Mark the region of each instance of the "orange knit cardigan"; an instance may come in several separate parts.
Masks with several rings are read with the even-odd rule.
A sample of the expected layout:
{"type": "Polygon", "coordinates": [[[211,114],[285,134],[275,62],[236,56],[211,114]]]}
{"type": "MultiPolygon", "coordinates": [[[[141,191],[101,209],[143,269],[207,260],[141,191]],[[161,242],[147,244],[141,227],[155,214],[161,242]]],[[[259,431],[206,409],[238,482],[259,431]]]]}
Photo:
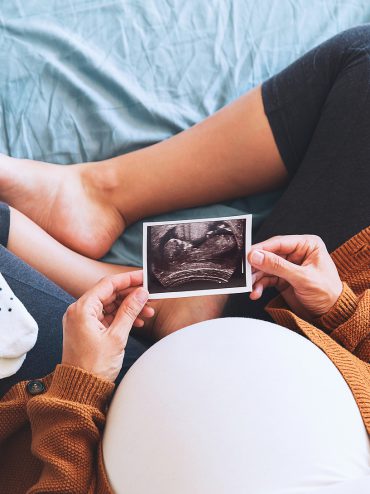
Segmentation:
{"type": "MultiPolygon", "coordinates": [[[[27,392],[26,383],[22,382],[13,387],[0,402],[0,494],[42,493],[110,494],[111,490],[103,466],[101,447],[101,439],[105,421],[105,415],[114,386],[77,368],[58,365],[54,373],[42,379],[47,391],[32,397],[27,392]]],[[[324,351],[340,371],[350,387],[361,412],[367,430],[370,435],[370,226],[351,239],[332,254],[343,282],[343,292],[334,307],[318,320],[311,322],[304,321],[290,311],[280,296],[275,299],[268,305],[267,310],[277,323],[303,334],[324,351]]]]}

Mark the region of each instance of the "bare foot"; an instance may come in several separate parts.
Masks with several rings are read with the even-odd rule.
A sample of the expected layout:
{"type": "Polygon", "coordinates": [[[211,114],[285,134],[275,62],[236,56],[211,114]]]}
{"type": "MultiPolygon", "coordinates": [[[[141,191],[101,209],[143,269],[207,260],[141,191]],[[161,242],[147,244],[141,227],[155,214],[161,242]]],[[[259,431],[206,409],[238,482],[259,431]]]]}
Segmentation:
{"type": "MultiPolygon", "coordinates": [[[[156,313],[152,319],[146,321],[146,325],[145,329],[152,340],[158,340],[176,331],[192,324],[221,317],[228,297],[225,295],[215,295],[213,296],[207,296],[160,300],[150,302],[150,305],[155,309],[156,313]]],[[[138,334],[143,330],[139,330],[138,334]]]]}
{"type": "Polygon", "coordinates": [[[91,258],[100,258],[106,253],[125,228],[125,223],[122,216],[109,200],[109,191],[96,188],[89,179],[92,169],[96,164],[63,166],[27,160],[22,160],[0,155],[0,199],[17,209],[30,218],[56,239],[73,250],[91,258]]]}

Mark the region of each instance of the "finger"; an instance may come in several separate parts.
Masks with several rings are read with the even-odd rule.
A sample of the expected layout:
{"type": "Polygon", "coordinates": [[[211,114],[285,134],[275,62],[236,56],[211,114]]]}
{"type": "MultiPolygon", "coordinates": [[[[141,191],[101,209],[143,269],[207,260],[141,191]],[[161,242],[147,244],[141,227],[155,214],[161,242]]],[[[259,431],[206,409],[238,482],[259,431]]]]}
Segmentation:
{"type": "Polygon", "coordinates": [[[264,272],[260,270],[256,270],[254,274],[252,274],[252,285],[253,285],[261,279],[265,274],[264,272]]]}
{"type": "Polygon", "coordinates": [[[109,328],[114,319],[114,315],[109,314],[109,315],[104,316],[102,320],[101,321],[103,325],[107,328],[109,328]]]}
{"type": "Polygon", "coordinates": [[[129,294],[136,289],[136,286],[131,286],[127,288],[122,290],[118,291],[116,297],[117,295],[117,298],[122,300],[129,294]]]}
{"type": "Polygon", "coordinates": [[[145,305],[143,309],[140,314],[141,317],[150,318],[154,316],[155,312],[154,308],[148,305],[145,305]]]}
{"type": "Polygon", "coordinates": [[[143,288],[138,288],[125,298],[117,311],[115,318],[110,327],[110,332],[119,332],[124,339],[127,340],[128,335],[134,323],[143,309],[148,299],[149,293],[143,288]]]}
{"type": "Polygon", "coordinates": [[[263,287],[261,283],[256,283],[253,288],[252,292],[250,293],[249,297],[251,300],[255,300],[259,299],[262,295],[263,291],[263,287]]]}
{"type": "Polygon", "coordinates": [[[260,298],[262,295],[264,290],[269,287],[278,287],[281,281],[278,277],[274,276],[265,276],[262,278],[257,282],[255,284],[251,293],[250,292],[250,297],[252,300],[256,300],[260,298]]]}
{"type": "Polygon", "coordinates": [[[283,236],[276,236],[262,242],[256,244],[252,246],[252,250],[264,250],[278,254],[290,255],[296,250],[303,245],[312,244],[315,237],[311,235],[287,235],[283,236]]]}
{"type": "Polygon", "coordinates": [[[111,298],[106,301],[107,304],[112,303],[116,303],[117,306],[119,306],[126,296],[133,292],[137,287],[138,286],[131,286],[127,288],[119,291],[114,294],[112,294],[111,298]]]}
{"type": "Polygon", "coordinates": [[[137,318],[134,323],[133,326],[138,328],[143,327],[145,323],[144,324],[144,320],[140,318],[137,318]]]}
{"type": "MultiPolygon", "coordinates": [[[[153,314],[144,316],[142,313],[137,317],[133,324],[134,327],[140,327],[144,326],[145,323],[142,317],[149,318],[153,316],[154,315],[154,311],[153,310],[153,314]]],[[[109,314],[105,315],[101,321],[107,329],[110,326],[114,319],[116,314],[112,313],[113,314],[109,314]]]]}
{"type": "Polygon", "coordinates": [[[140,313],[139,316],[136,320],[134,325],[136,326],[136,321],[143,322],[137,327],[141,327],[144,325],[144,321],[143,318],[149,319],[153,317],[155,313],[155,309],[147,305],[146,305],[140,313]]]}
{"type": "Polygon", "coordinates": [[[117,299],[123,300],[126,296],[136,289],[135,285],[134,287],[129,287],[125,289],[118,291],[116,294],[117,299]]]}
{"type": "Polygon", "coordinates": [[[285,280],[292,285],[295,286],[300,279],[301,278],[302,268],[296,264],[287,261],[286,259],[271,252],[259,250],[252,250],[249,256],[251,264],[265,272],[266,274],[276,276],[285,280]]]}
{"type": "MultiPolygon", "coordinates": [[[[111,304],[110,309],[111,310],[105,309],[104,309],[102,313],[98,316],[99,321],[103,322],[108,320],[109,324],[113,321],[118,309],[120,305],[121,304],[115,303],[117,304],[111,304]]],[[[145,305],[143,309],[140,314],[139,313],[140,318],[145,318],[149,319],[153,317],[155,313],[155,309],[149,305],[145,305]]],[[[135,322],[134,325],[136,325],[135,322]]]]}
{"type": "Polygon", "coordinates": [[[128,288],[142,285],[143,279],[143,271],[135,271],[118,274],[106,277],[101,280],[91,289],[79,299],[82,301],[87,300],[92,297],[98,298],[103,305],[108,305],[114,301],[118,293],[128,288]]]}
{"type": "Polygon", "coordinates": [[[280,280],[278,277],[274,276],[266,276],[263,278],[254,285],[253,290],[250,295],[251,300],[256,300],[262,296],[264,290],[269,287],[278,287],[280,280]]]}
{"type": "Polygon", "coordinates": [[[106,314],[110,314],[116,311],[118,308],[120,304],[121,303],[115,302],[113,302],[107,305],[104,305],[103,312],[106,314]]]}
{"type": "MultiPolygon", "coordinates": [[[[115,317],[115,315],[110,315],[112,314],[108,315],[101,321],[106,328],[110,327],[115,317]]],[[[142,327],[144,324],[144,320],[139,317],[138,317],[133,324],[133,327],[142,327]]]]}
{"type": "MultiPolygon", "coordinates": [[[[138,286],[131,286],[129,287],[120,291],[112,293],[112,294],[105,302],[105,304],[109,307],[110,304],[115,304],[117,308],[119,307],[126,296],[133,292],[137,287],[138,286]]],[[[104,306],[104,310],[106,310],[107,312],[107,307],[104,306]]]]}

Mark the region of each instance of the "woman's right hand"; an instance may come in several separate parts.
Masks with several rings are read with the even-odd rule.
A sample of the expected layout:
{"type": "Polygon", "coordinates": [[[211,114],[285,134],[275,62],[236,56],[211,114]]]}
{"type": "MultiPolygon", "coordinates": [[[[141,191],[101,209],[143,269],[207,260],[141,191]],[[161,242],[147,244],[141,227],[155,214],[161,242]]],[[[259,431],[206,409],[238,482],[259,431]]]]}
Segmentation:
{"type": "Polygon", "coordinates": [[[142,326],[143,322],[140,317],[150,317],[154,316],[154,310],[146,305],[148,298],[148,292],[142,287],[143,275],[142,270],[105,277],[102,280],[67,309],[63,319],[63,350],[62,363],[81,368],[101,378],[111,381],[116,379],[122,366],[128,336],[133,325],[142,326]]]}
{"type": "Polygon", "coordinates": [[[328,252],[324,243],[320,237],[313,235],[288,235],[274,237],[258,244],[253,245],[248,257],[250,263],[254,269],[254,284],[250,299],[255,300],[260,298],[264,289],[270,286],[276,286],[293,312],[307,320],[313,319],[321,316],[330,310],[341,294],[343,286],[336,267],[328,252]]]}

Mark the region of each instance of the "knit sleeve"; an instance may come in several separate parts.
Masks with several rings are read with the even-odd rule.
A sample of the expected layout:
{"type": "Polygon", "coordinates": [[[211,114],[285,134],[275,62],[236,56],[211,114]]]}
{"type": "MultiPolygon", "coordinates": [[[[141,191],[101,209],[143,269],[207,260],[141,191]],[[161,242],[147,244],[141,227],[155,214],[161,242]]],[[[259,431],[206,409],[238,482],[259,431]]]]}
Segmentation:
{"type": "Polygon", "coordinates": [[[111,491],[105,479],[98,478],[98,472],[102,472],[101,461],[101,437],[105,421],[105,414],[114,384],[94,376],[80,369],[68,366],[59,365],[56,369],[50,386],[44,394],[34,396],[28,403],[27,410],[32,430],[32,452],[43,464],[42,473],[37,483],[29,489],[27,494],[50,493],[94,494],[98,492],[110,493],[111,491]]]}
{"type": "Polygon", "coordinates": [[[360,296],[357,296],[346,283],[344,283],[342,293],[334,306],[325,314],[319,318],[310,322],[303,319],[294,314],[289,308],[281,295],[272,300],[266,307],[266,310],[277,323],[290,329],[297,331],[301,331],[306,335],[311,334],[311,330],[319,329],[326,333],[333,340],[362,360],[366,362],[370,362],[370,289],[365,290],[360,296]]]}
{"type": "Polygon", "coordinates": [[[352,353],[366,362],[370,362],[370,289],[364,291],[361,296],[357,296],[346,283],[344,283],[342,293],[334,306],[325,314],[315,321],[315,325],[329,334],[332,338],[352,353]]]}

